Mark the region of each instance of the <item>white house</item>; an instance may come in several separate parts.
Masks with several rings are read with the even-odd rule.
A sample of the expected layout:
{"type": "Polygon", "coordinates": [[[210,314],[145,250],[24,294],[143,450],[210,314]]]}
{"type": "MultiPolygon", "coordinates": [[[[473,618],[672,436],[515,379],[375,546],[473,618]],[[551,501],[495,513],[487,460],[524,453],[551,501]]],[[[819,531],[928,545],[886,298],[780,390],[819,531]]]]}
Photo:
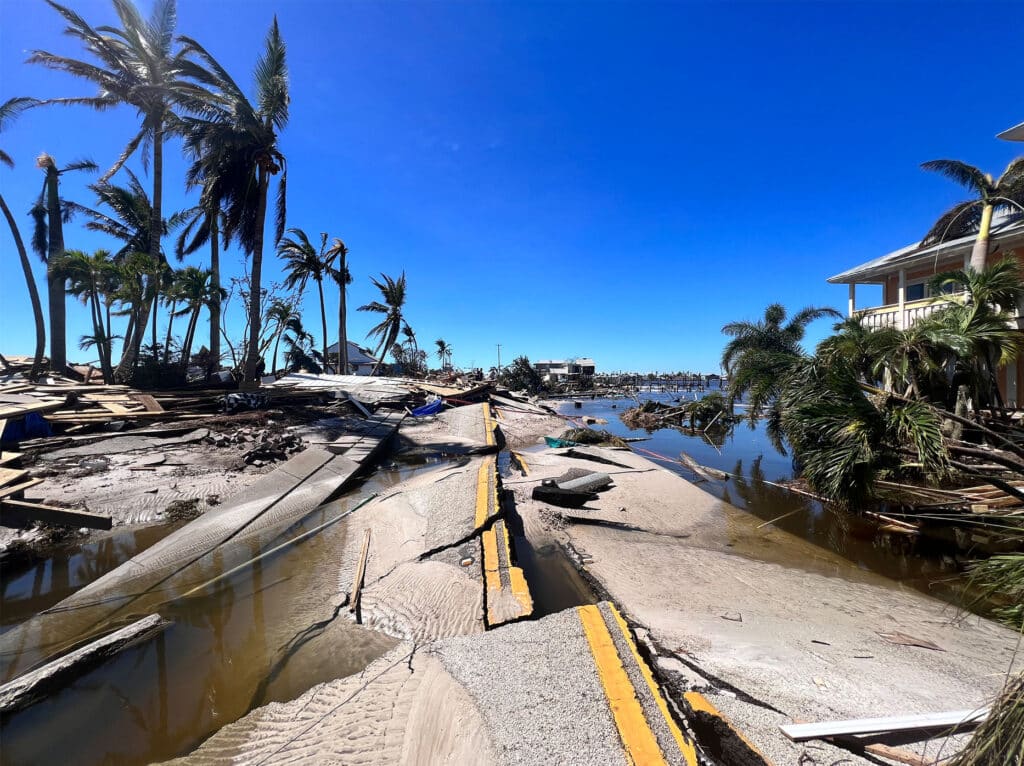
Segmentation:
{"type": "MultiPolygon", "coordinates": [[[[343,374],[370,375],[379,361],[371,355],[369,350],[358,346],[349,340],[347,344],[348,350],[348,360],[349,370],[343,374]]],[[[327,347],[328,357],[332,359],[337,360],[339,345],[337,342],[327,347]]]]}

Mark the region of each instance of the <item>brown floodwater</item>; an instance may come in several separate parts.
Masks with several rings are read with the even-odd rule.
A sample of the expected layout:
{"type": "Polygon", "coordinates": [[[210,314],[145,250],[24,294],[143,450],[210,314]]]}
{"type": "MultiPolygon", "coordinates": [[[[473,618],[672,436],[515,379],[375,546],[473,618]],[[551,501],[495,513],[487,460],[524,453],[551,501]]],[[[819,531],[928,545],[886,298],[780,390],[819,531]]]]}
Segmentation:
{"type": "MultiPolygon", "coordinates": [[[[342,514],[372,494],[382,492],[419,472],[435,470],[435,464],[410,467],[396,462],[370,477],[361,487],[303,517],[237,542],[239,550],[217,550],[200,559],[152,593],[139,595],[130,609],[139,616],[157,611],[174,624],[155,638],[126,649],[47,698],[0,721],[4,764],[142,764],[188,753],[217,730],[267,702],[293,699],[318,683],[355,673],[396,645],[396,639],[353,623],[338,607],[346,595],[338,592],[339,559],[346,533],[344,520],[214,583],[193,596],[179,597],[196,583],[214,579],[237,564],[342,514]]],[[[23,618],[29,613],[30,603],[47,606],[125,558],[163,535],[153,532],[118,544],[98,545],[57,555],[11,581],[9,593],[23,618]],[[89,559],[102,550],[105,557],[101,566],[89,559]],[[75,576],[53,576],[67,567],[75,576]]],[[[0,657],[7,670],[38,661],[38,649],[27,648],[23,663],[17,656],[0,657]]],[[[3,609],[6,619],[8,591],[5,587],[3,609]]]]}

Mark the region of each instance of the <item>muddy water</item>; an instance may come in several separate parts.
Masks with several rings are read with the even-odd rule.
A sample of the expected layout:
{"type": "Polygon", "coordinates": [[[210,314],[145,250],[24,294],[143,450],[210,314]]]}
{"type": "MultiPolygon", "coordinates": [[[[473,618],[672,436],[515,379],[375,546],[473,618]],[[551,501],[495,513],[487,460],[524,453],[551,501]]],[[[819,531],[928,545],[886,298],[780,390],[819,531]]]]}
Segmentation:
{"type": "MultiPolygon", "coordinates": [[[[842,577],[856,577],[856,570],[882,575],[894,581],[894,586],[908,586],[958,605],[962,600],[965,580],[961,574],[963,559],[955,550],[932,539],[885,531],[865,518],[824,508],[820,503],[769,483],[793,478],[792,458],[780,454],[768,441],[763,420],[752,429],[743,422],[717,444],[705,437],[687,435],[675,429],[664,429],[651,433],[627,428],[618,416],[636,403],[631,399],[613,399],[581,400],[582,408],[575,408],[571,402],[563,403],[559,412],[574,417],[585,415],[607,419],[608,424],[592,426],[622,436],[646,439],[631,446],[650,459],[649,451],[670,459],[656,462],[728,502],[752,514],[754,518],[727,518],[733,552],[754,558],[842,577]],[[704,482],[677,460],[683,450],[698,463],[734,474],[727,482],[704,482]],[[808,560],[804,546],[786,546],[781,536],[771,534],[772,526],[815,544],[822,554],[808,560]]],[[[680,397],[692,399],[695,392],[640,394],[641,401],[651,399],[668,403],[680,397]]]]}
{"type": "Polygon", "coordinates": [[[181,523],[172,524],[124,527],[90,537],[85,540],[68,541],[57,544],[43,556],[4,564],[0,577],[0,633],[60,601],[174,531],[181,523]]]}
{"type": "MultiPolygon", "coordinates": [[[[157,611],[174,624],[158,637],[126,650],[47,699],[2,720],[3,763],[148,763],[186,753],[218,729],[268,701],[292,699],[317,683],[357,672],[398,643],[394,639],[355,624],[337,609],[346,594],[337,592],[339,557],[346,529],[344,520],[186,598],[175,597],[187,588],[172,581],[160,593],[133,606],[142,614],[157,611]]],[[[374,475],[363,487],[287,526],[246,540],[242,557],[252,557],[340,515],[372,493],[380,493],[418,472],[435,468],[393,466],[374,475]]],[[[239,554],[216,551],[189,567],[188,583],[215,578],[235,565],[239,554]]],[[[18,665],[16,658],[5,657],[7,666],[18,665]]]]}

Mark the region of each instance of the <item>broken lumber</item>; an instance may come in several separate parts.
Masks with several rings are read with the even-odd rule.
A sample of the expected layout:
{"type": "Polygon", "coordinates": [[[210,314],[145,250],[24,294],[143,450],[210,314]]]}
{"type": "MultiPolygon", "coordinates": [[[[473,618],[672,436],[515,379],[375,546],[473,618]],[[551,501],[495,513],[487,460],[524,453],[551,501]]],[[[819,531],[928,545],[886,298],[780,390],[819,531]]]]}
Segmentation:
{"type": "Polygon", "coordinates": [[[0,502],[0,525],[11,527],[22,527],[31,522],[38,522],[78,528],[108,530],[112,528],[112,521],[110,517],[91,513],[46,505],[39,503],[3,498],[0,502]]]}
{"type": "Polygon", "coordinates": [[[797,742],[801,741],[847,735],[874,734],[939,729],[953,731],[976,727],[987,718],[989,710],[987,706],[978,709],[887,717],[857,719],[829,722],[799,723],[779,725],[780,730],[790,739],[797,742]]]}
{"type": "Polygon", "coordinates": [[[360,616],[359,608],[361,599],[361,595],[368,556],[371,529],[367,528],[365,531],[364,539],[357,567],[356,575],[354,581],[349,610],[357,615],[357,620],[360,616]]]}
{"type": "Polygon", "coordinates": [[[0,687],[0,713],[6,715],[30,706],[51,693],[62,688],[97,664],[125,649],[154,637],[172,624],[157,614],[152,614],[52,661],[9,682],[0,687]]]}

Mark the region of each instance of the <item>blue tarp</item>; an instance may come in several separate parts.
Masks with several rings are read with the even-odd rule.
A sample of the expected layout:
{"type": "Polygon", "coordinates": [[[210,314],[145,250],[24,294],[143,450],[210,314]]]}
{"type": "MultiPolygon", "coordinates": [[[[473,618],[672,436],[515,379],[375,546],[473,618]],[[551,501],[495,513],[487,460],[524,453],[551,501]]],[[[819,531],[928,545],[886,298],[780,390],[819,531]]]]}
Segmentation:
{"type": "Polygon", "coordinates": [[[439,398],[434,401],[412,410],[411,414],[415,417],[421,417],[438,414],[443,408],[443,400],[439,398]]]}
{"type": "Polygon", "coordinates": [[[26,414],[23,418],[9,419],[0,436],[0,441],[9,442],[19,442],[26,439],[52,437],[52,431],[48,423],[41,414],[33,412],[26,414]]]}

